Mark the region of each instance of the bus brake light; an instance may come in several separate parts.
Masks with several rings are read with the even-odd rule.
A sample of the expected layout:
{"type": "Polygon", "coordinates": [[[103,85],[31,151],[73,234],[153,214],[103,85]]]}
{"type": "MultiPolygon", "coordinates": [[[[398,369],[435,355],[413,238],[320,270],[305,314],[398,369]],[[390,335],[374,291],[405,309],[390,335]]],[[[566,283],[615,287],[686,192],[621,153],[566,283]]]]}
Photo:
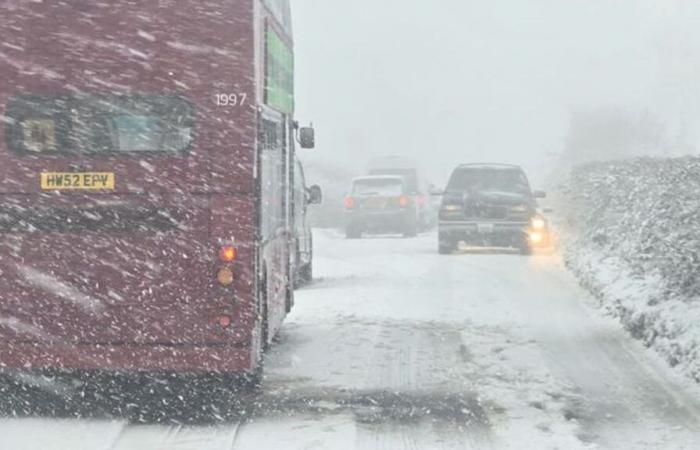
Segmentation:
{"type": "Polygon", "coordinates": [[[410,202],[410,198],[406,196],[401,196],[399,199],[399,203],[401,207],[405,207],[409,206],[410,202]]]}
{"type": "Polygon", "coordinates": [[[237,256],[237,251],[235,247],[231,246],[225,246],[220,249],[219,258],[221,262],[229,263],[234,261],[237,256]]]}
{"type": "Polygon", "coordinates": [[[232,322],[232,320],[230,316],[224,315],[226,316],[220,316],[218,319],[218,323],[221,327],[225,329],[229,328],[232,322]]]}
{"type": "Polygon", "coordinates": [[[353,209],[355,205],[355,200],[351,197],[345,197],[344,201],[344,205],[346,209],[353,209]]]}

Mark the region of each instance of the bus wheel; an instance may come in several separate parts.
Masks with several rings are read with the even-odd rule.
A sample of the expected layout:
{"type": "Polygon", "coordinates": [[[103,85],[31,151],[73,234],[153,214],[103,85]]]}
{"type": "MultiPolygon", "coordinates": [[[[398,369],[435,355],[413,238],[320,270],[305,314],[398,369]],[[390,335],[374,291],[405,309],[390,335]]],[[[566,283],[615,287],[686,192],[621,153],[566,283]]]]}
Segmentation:
{"type": "MultiPolygon", "coordinates": [[[[291,312],[294,304],[294,291],[297,286],[297,284],[294,280],[290,279],[286,288],[285,301],[285,310],[287,314],[291,312]]],[[[294,279],[297,279],[297,276],[293,276],[294,279]]]]}
{"type": "Polygon", "coordinates": [[[249,373],[213,374],[206,375],[194,380],[189,387],[183,388],[187,390],[188,397],[182,410],[185,416],[183,421],[192,422],[212,419],[223,420],[235,420],[251,414],[255,408],[255,404],[262,391],[262,364],[258,368],[249,373]]]}
{"type": "Polygon", "coordinates": [[[267,278],[266,276],[262,283],[261,304],[261,346],[264,353],[269,347],[269,333],[268,310],[268,291],[267,278]]]}
{"type": "Polygon", "coordinates": [[[309,263],[305,265],[301,268],[300,275],[301,281],[305,284],[311,283],[313,279],[313,266],[312,262],[309,262],[309,263]]]}
{"type": "Polygon", "coordinates": [[[255,392],[260,390],[262,386],[263,380],[263,375],[264,371],[262,361],[256,369],[241,376],[240,383],[241,388],[245,391],[250,392],[255,392]]]}

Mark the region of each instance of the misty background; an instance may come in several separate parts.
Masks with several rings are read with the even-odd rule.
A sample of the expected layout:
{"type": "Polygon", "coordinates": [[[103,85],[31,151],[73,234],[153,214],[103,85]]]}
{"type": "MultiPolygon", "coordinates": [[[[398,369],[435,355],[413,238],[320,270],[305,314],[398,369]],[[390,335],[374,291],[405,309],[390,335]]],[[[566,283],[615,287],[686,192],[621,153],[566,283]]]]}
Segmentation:
{"type": "Polygon", "coordinates": [[[317,126],[318,150],[302,153],[310,182],[345,183],[348,176],[361,174],[369,157],[396,153],[416,158],[431,181],[443,187],[452,167],[461,162],[499,162],[521,164],[528,172],[535,185],[542,184],[552,167],[562,162],[575,163],[602,158],[620,158],[638,155],[679,155],[696,153],[700,138],[700,55],[700,3],[686,0],[533,0],[529,1],[413,0],[293,0],[296,58],[297,118],[317,126]]]}

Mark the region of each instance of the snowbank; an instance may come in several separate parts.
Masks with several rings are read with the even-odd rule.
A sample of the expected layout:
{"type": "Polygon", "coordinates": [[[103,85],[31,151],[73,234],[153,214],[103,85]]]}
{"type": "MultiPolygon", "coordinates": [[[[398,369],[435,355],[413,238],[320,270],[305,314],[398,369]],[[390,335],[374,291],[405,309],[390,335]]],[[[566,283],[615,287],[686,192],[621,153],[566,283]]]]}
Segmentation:
{"type": "Polygon", "coordinates": [[[574,169],[563,187],[558,208],[563,218],[564,253],[567,263],[584,285],[595,294],[604,308],[616,316],[633,335],[661,354],[671,365],[679,367],[700,383],[700,158],[654,159],[647,158],[632,160],[588,164],[574,169]]]}

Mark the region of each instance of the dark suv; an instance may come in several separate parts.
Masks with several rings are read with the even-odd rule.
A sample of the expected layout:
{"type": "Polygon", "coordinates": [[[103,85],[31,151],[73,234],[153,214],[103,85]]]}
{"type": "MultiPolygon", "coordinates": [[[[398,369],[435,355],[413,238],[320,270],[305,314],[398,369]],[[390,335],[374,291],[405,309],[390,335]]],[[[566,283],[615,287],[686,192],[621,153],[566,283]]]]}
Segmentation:
{"type": "Polygon", "coordinates": [[[356,178],[353,182],[351,192],[344,198],[346,234],[348,238],[360,238],[364,232],[375,233],[401,233],[406,237],[415,237],[417,233],[419,220],[417,206],[404,177],[387,175],[380,176],[368,176],[356,178]]]}
{"type": "Polygon", "coordinates": [[[471,246],[508,247],[518,248],[523,254],[529,254],[534,247],[544,245],[549,238],[547,221],[537,213],[537,198],[545,198],[545,193],[538,191],[533,192],[524,171],[519,166],[495,164],[464,164],[454,170],[444,193],[440,209],[439,226],[439,252],[444,255],[455,251],[461,241],[471,246]]]}

